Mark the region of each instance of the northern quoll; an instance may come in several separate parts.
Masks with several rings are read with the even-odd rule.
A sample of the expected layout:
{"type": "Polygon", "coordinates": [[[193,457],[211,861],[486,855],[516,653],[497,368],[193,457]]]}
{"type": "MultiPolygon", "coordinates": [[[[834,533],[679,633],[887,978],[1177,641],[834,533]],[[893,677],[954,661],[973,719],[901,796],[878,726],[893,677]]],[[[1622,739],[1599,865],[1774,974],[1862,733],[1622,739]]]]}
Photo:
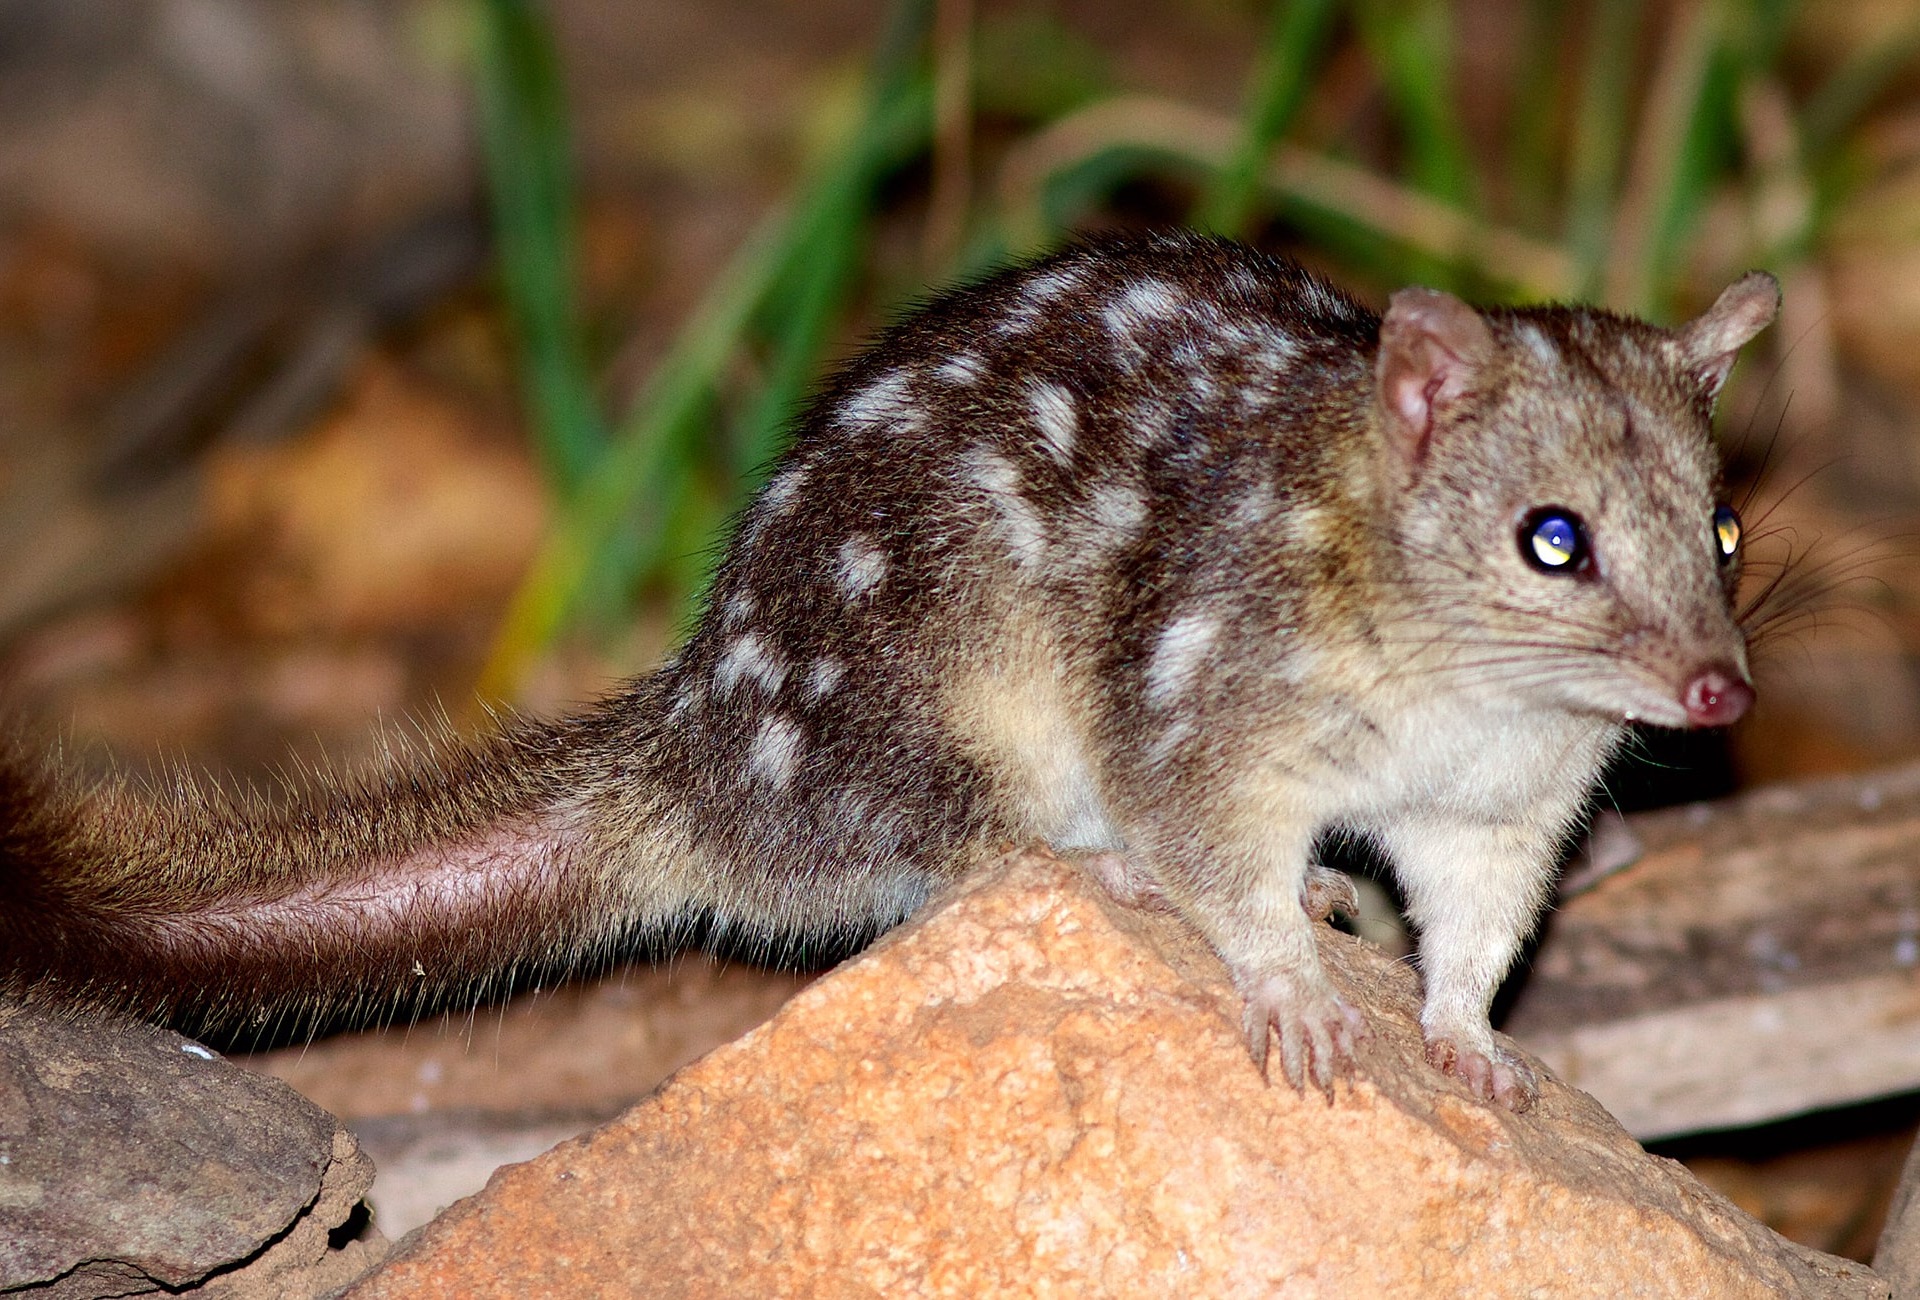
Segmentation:
{"type": "Polygon", "coordinates": [[[1732,598],[1740,558],[1739,519],[1724,502],[1708,419],[1738,349],[1774,318],[1777,284],[1751,273],[1677,331],[1583,307],[1480,311],[1430,289],[1397,292],[1382,319],[1291,263],[1210,238],[1167,235],[1086,243],[932,301],[843,370],[798,422],[791,448],[739,522],[698,629],[668,663],[580,716],[432,746],[271,801],[80,783],[16,745],[0,793],[0,989],[230,1026],[311,1011],[391,1013],[397,1003],[599,959],[633,941],[699,931],[765,946],[862,938],[898,922],[1007,842],[1040,842],[1085,860],[1119,893],[1176,909],[1208,938],[1239,984],[1251,1053],[1264,1065],[1271,1036],[1296,1087],[1348,1070],[1365,1022],[1322,975],[1310,927],[1344,892],[1310,854],[1331,827],[1368,837],[1391,859],[1419,933],[1429,1059],[1483,1096],[1524,1108],[1537,1082],[1491,1035],[1488,1002],[1539,913],[1558,849],[1628,722],[1709,727],[1734,721],[1753,699],[1732,598]]]}

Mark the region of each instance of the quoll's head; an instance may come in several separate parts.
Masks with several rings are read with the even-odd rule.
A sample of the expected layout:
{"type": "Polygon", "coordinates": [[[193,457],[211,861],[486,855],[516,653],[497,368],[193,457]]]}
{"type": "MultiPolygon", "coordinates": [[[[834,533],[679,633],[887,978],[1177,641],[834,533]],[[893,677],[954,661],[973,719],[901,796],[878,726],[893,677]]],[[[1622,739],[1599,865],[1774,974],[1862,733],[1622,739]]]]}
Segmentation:
{"type": "Polygon", "coordinates": [[[1702,317],[1671,331],[1593,309],[1559,307],[1480,312],[1447,294],[1415,288],[1394,295],[1381,328],[1374,408],[1388,552],[1431,643],[1444,650],[1453,670],[1496,685],[1505,694],[1579,712],[1673,727],[1726,725],[1738,719],[1754,699],[1743,636],[1733,615],[1742,551],[1741,520],[1724,493],[1710,422],[1715,402],[1740,348],[1775,318],[1780,290],[1771,276],[1754,271],[1728,288],[1702,317]]]}

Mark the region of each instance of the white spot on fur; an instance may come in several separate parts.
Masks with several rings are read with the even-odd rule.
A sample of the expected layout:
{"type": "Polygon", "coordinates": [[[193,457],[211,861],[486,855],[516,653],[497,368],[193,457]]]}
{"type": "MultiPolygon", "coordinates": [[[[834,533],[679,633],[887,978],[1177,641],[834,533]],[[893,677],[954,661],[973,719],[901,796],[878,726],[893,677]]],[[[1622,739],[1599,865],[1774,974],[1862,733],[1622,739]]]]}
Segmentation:
{"type": "Polygon", "coordinates": [[[1307,303],[1317,307],[1322,314],[1339,319],[1351,319],[1353,309],[1334,291],[1328,286],[1317,280],[1308,280],[1303,297],[1307,303]]]}
{"type": "Polygon", "coordinates": [[[1534,322],[1521,322],[1516,328],[1517,335],[1534,357],[1544,366],[1551,369],[1558,369],[1562,359],[1559,351],[1534,322]]]}
{"type": "Polygon", "coordinates": [[[1064,466],[1070,464],[1078,432],[1079,418],[1072,394],[1058,384],[1038,383],[1029,390],[1029,400],[1042,440],[1042,445],[1055,460],[1064,466]]]}
{"type": "Polygon", "coordinates": [[[918,424],[919,413],[908,395],[912,375],[907,370],[893,370],[873,381],[845,401],[838,415],[839,422],[845,427],[874,429],[889,425],[918,424]]]}
{"type": "Polygon", "coordinates": [[[776,692],[784,679],[787,668],[754,633],[747,633],[733,639],[717,664],[714,673],[715,688],[722,694],[729,694],[742,680],[753,680],[768,694],[776,692]]]}
{"type": "Polygon", "coordinates": [[[1183,296],[1170,285],[1158,280],[1145,280],[1130,285],[1105,307],[1102,314],[1108,331],[1123,341],[1131,341],[1136,332],[1179,314],[1185,303],[1183,296]]]}
{"type": "Polygon", "coordinates": [[[974,483],[987,497],[997,516],[1009,551],[1018,564],[1026,566],[1038,563],[1044,555],[1046,534],[1038,513],[1021,492],[1022,483],[1018,472],[1010,462],[992,450],[981,448],[972,453],[970,475],[974,483]]]}
{"type": "Polygon", "coordinates": [[[897,811],[883,810],[869,814],[866,825],[871,844],[876,848],[890,850],[903,841],[907,833],[907,827],[904,815],[897,811]]]}
{"type": "Polygon", "coordinates": [[[792,779],[802,747],[802,735],[796,724],[779,714],[764,719],[756,734],[748,758],[748,765],[753,775],[775,789],[784,788],[792,779]]]}
{"type": "Polygon", "coordinates": [[[1276,656],[1279,680],[1294,685],[1301,685],[1310,681],[1319,671],[1320,657],[1296,636],[1297,628],[1282,625],[1273,629],[1271,639],[1277,645],[1285,645],[1285,653],[1276,656]]]}
{"type": "Polygon", "coordinates": [[[773,477],[762,491],[753,512],[749,530],[751,540],[755,540],[767,526],[781,517],[793,506],[806,482],[807,472],[804,466],[795,466],[773,477]]]}
{"type": "Polygon", "coordinates": [[[1025,304],[1042,305],[1068,292],[1078,285],[1080,277],[1078,271],[1070,268],[1060,268],[1034,277],[1022,286],[1020,297],[1025,304]]]}
{"type": "Polygon", "coordinates": [[[1220,630],[1217,616],[1197,610],[1174,619],[1163,628],[1157,639],[1146,671],[1146,688],[1149,704],[1162,707],[1183,695],[1191,686],[1220,630]]]}
{"type": "Polygon", "coordinates": [[[750,618],[754,612],[755,606],[752,596],[745,592],[737,592],[728,598],[723,606],[724,620],[731,625],[736,625],[750,618]]]}
{"type": "Polygon", "coordinates": [[[1240,357],[1256,382],[1281,380],[1297,368],[1301,352],[1301,345],[1297,338],[1268,323],[1236,323],[1221,329],[1229,350],[1240,357]]]}
{"type": "Polygon", "coordinates": [[[1232,521],[1236,527],[1248,527],[1265,522],[1271,515],[1277,503],[1277,499],[1273,482],[1262,477],[1245,489],[1233,508],[1232,521]]]}
{"type": "Polygon", "coordinates": [[[844,676],[846,670],[843,662],[833,656],[824,656],[813,661],[808,670],[805,683],[808,696],[813,699],[822,698],[836,689],[844,676]]]}
{"type": "Polygon", "coordinates": [[[884,578],[888,568],[888,559],[865,535],[855,535],[843,541],[838,551],[838,580],[844,594],[850,599],[858,598],[868,592],[884,578]]]}
{"type": "Polygon", "coordinates": [[[797,466],[778,475],[770,480],[762,494],[761,503],[764,512],[775,514],[783,511],[790,506],[804,485],[807,474],[805,466],[797,466]]]}
{"type": "Polygon", "coordinates": [[[1255,354],[1256,362],[1260,368],[1273,375],[1285,374],[1293,369],[1297,361],[1299,350],[1291,341],[1275,336],[1267,341],[1255,354]]]}
{"type": "Polygon", "coordinates": [[[1092,521],[1104,536],[1100,539],[1107,547],[1115,549],[1129,541],[1146,519],[1147,507],[1143,494],[1137,486],[1126,482],[1108,482],[1094,489],[1089,495],[1087,508],[1092,521]]]}
{"type": "Polygon", "coordinates": [[[1337,531],[1337,517],[1322,506],[1296,505],[1282,521],[1287,543],[1304,551],[1320,548],[1332,543],[1337,531]]]}
{"type": "Polygon", "coordinates": [[[870,810],[870,800],[865,794],[853,789],[849,789],[836,800],[836,817],[842,824],[850,826],[861,826],[867,820],[870,810]]]}
{"type": "Polygon", "coordinates": [[[1160,402],[1149,400],[1135,404],[1127,423],[1134,433],[1139,446],[1151,448],[1166,440],[1172,429],[1173,413],[1170,407],[1160,402]]]}
{"type": "Polygon", "coordinates": [[[1263,341],[1272,331],[1257,327],[1252,323],[1239,318],[1217,322],[1213,330],[1214,338],[1225,351],[1251,356],[1259,350],[1263,341]]]}
{"type": "Polygon", "coordinates": [[[1057,269],[1034,277],[1022,286],[1013,304],[997,327],[999,333],[1010,336],[1025,332],[1042,324],[1048,315],[1047,308],[1053,301],[1076,288],[1080,280],[1080,273],[1073,269],[1057,269]]]}
{"type": "Polygon", "coordinates": [[[984,364],[975,354],[962,352],[945,362],[935,372],[936,377],[949,384],[957,386],[969,386],[979,381],[985,374],[984,364]]]}

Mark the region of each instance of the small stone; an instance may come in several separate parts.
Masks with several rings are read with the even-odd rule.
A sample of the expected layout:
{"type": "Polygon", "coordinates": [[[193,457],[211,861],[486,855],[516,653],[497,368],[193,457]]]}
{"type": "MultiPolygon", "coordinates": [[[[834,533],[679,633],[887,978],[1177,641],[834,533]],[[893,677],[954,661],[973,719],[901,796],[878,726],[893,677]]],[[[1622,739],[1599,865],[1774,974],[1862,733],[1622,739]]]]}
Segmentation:
{"type": "Polygon", "coordinates": [[[378,1259],[385,1246],[378,1234],[335,1248],[329,1235],[348,1221],[373,1177],[372,1164],[333,1118],[281,1083],[241,1069],[174,1032],[116,1019],[52,1015],[38,1008],[0,1003],[0,1294],[77,1299],[179,1292],[236,1300],[314,1297],[346,1284],[378,1259]]]}

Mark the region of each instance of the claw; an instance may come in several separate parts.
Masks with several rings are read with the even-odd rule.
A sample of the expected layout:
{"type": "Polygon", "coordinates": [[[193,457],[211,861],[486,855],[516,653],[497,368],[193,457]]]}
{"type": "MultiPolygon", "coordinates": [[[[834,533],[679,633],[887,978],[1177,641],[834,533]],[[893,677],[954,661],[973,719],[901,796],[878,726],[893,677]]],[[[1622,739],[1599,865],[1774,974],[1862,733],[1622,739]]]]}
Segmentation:
{"type": "Polygon", "coordinates": [[[1304,1092],[1309,1084],[1333,1101],[1335,1078],[1352,1076],[1357,1046],[1371,1036],[1363,1014],[1327,987],[1311,988],[1295,977],[1269,977],[1248,993],[1243,1018],[1248,1048],[1253,1061],[1270,1082],[1270,1038],[1278,1036],[1281,1071],[1296,1091],[1304,1092]]]}
{"type": "Polygon", "coordinates": [[[1270,1029],[1264,1018],[1257,1014],[1253,1004],[1250,999],[1243,1008],[1243,1029],[1250,1054],[1264,1081],[1271,1083],[1271,1077],[1268,1069],[1270,1029]]]}
{"type": "Polygon", "coordinates": [[[1518,1114],[1529,1110],[1539,1098],[1539,1080],[1530,1064],[1516,1053],[1491,1042],[1483,1047],[1463,1047],[1451,1037],[1438,1036],[1427,1039],[1426,1057],[1433,1067],[1456,1078],[1476,1097],[1497,1103],[1518,1114]]]}
{"type": "Polygon", "coordinates": [[[1309,1065],[1307,1044],[1304,1039],[1306,1033],[1310,1032],[1305,1025],[1296,1023],[1284,1026],[1276,1026],[1280,1033],[1280,1052],[1283,1069],[1286,1079],[1296,1092],[1304,1091],[1309,1065]]]}

